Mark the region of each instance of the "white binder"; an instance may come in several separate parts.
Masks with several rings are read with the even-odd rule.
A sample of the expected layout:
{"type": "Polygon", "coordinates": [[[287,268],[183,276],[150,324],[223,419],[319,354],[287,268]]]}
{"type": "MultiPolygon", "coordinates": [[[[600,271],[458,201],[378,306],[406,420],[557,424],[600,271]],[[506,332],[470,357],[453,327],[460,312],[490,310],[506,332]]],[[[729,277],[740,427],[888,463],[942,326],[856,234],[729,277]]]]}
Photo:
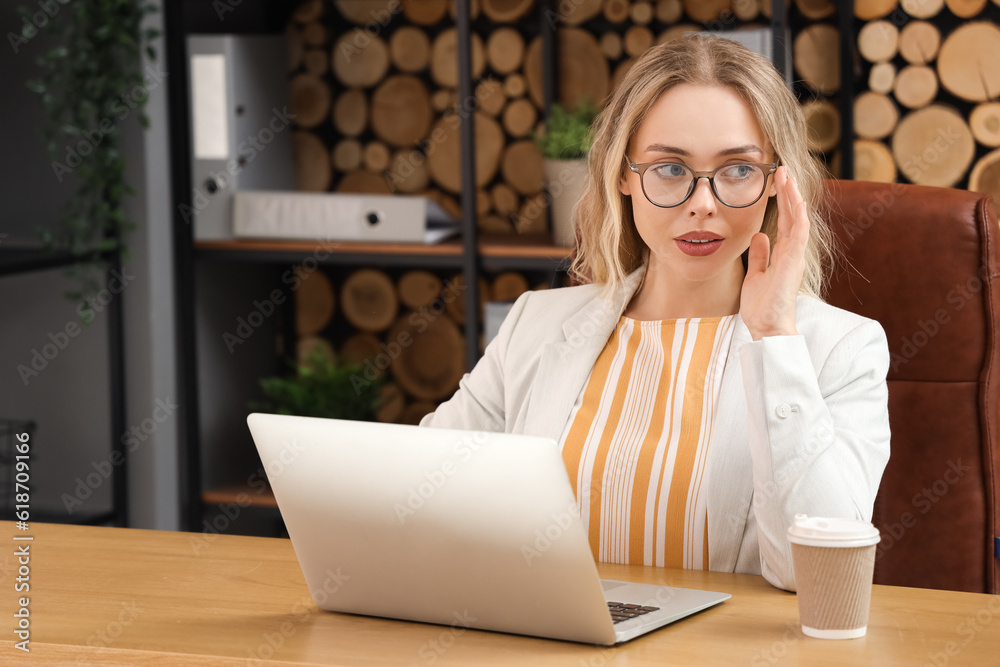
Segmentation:
{"type": "Polygon", "coordinates": [[[238,191],[262,189],[295,189],[292,142],[293,118],[288,108],[285,40],[282,35],[191,35],[187,39],[191,110],[192,206],[182,208],[181,213],[194,227],[194,237],[199,240],[233,238],[232,225],[233,194],[238,191]]]}

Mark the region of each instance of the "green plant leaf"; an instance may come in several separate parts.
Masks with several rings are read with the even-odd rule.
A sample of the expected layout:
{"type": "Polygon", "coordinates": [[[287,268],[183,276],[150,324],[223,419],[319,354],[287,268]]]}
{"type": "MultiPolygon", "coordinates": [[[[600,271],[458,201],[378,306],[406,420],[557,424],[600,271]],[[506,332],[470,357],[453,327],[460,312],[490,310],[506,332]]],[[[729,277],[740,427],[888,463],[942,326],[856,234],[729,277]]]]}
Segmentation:
{"type": "Polygon", "coordinates": [[[375,407],[380,395],[383,380],[369,381],[363,376],[363,367],[357,364],[338,366],[331,362],[318,351],[314,352],[304,365],[289,364],[294,370],[289,376],[262,378],[259,382],[265,400],[249,402],[248,408],[281,414],[348,419],[370,419],[374,417],[375,407]]]}
{"type": "Polygon", "coordinates": [[[584,99],[573,111],[568,111],[559,104],[553,104],[549,117],[546,121],[544,135],[533,135],[543,157],[551,159],[579,159],[586,156],[592,140],[591,127],[597,114],[597,108],[590,102],[584,99]]]}
{"type": "MultiPolygon", "coordinates": [[[[143,17],[158,10],[155,4],[141,0],[58,0],[61,13],[50,18],[45,28],[46,44],[53,44],[35,58],[38,73],[25,82],[26,87],[39,96],[46,119],[42,129],[46,154],[64,165],[73,151],[81,162],[70,168],[73,194],[65,204],[58,228],[39,231],[39,237],[47,247],[62,247],[80,258],[81,266],[66,272],[77,284],[71,298],[80,303],[100,289],[103,281],[94,279],[94,271],[101,275],[103,264],[98,249],[112,247],[125,249],[126,234],[136,226],[124,214],[124,197],[135,194],[125,181],[126,166],[117,146],[117,126],[93,139],[95,131],[106,118],[118,120],[124,95],[143,83],[143,52],[153,58],[151,41],[161,36],[160,30],[142,28],[143,17]],[[83,146],[82,135],[89,139],[89,150],[83,146]]],[[[39,9],[33,1],[17,8],[17,13],[31,22],[39,9]]],[[[128,100],[142,118],[147,96],[128,100]]],[[[31,37],[40,32],[32,27],[31,37]]]]}

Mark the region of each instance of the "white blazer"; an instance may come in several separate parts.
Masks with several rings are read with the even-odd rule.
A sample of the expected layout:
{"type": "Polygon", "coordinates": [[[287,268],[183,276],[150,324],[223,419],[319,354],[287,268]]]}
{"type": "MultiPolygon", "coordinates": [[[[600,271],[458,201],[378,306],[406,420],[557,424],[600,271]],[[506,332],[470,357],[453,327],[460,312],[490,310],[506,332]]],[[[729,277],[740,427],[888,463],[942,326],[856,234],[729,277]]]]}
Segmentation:
{"type": "MultiPolygon", "coordinates": [[[[755,342],[738,314],[722,380],[717,417],[709,445],[707,470],[709,561],[710,570],[760,574],[777,587],[794,590],[794,576],[786,531],[796,514],[871,520],[875,496],[890,452],[886,377],[890,359],[884,332],[878,323],[800,294],[796,307],[797,336],[768,337],[755,342]]],[[[455,395],[420,422],[422,426],[523,433],[560,439],[595,363],[640,282],[641,270],[630,275],[622,288],[602,296],[602,286],[589,285],[526,293],[517,300],[497,335],[471,373],[465,374],[455,395]]]]}

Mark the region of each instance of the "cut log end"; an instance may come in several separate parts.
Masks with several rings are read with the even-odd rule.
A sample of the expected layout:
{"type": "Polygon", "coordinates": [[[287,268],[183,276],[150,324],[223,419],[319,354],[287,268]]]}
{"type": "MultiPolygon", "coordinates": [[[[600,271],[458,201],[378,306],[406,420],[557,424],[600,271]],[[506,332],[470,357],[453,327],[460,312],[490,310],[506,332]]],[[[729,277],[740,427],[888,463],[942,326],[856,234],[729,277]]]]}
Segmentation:
{"type": "Polygon", "coordinates": [[[315,270],[306,274],[306,278],[300,282],[299,288],[295,294],[296,320],[296,331],[299,336],[308,336],[316,334],[324,329],[329,323],[334,313],[335,305],[335,297],[333,287],[326,275],[320,270],[315,270]]]}
{"type": "Polygon", "coordinates": [[[398,291],[399,299],[407,308],[416,311],[429,305],[440,297],[443,286],[442,280],[431,272],[422,270],[413,270],[407,272],[400,277],[398,284],[398,291]]]}
{"type": "Polygon", "coordinates": [[[833,149],[840,140],[840,114],[835,105],[825,100],[813,100],[801,106],[806,120],[808,131],[808,142],[810,150],[817,152],[823,152],[833,149]]]}
{"type": "Polygon", "coordinates": [[[916,184],[943,187],[952,187],[960,180],[972,163],[975,150],[974,138],[964,118],[957,112],[949,107],[939,104],[934,104],[910,113],[900,121],[892,137],[892,153],[896,163],[908,180],[916,184]],[[945,146],[942,150],[941,143],[942,137],[947,137],[945,146]]]}
{"type": "Polygon", "coordinates": [[[793,62],[796,70],[806,83],[815,90],[827,94],[837,92],[840,87],[839,48],[839,34],[836,28],[827,24],[818,23],[808,26],[797,35],[793,44],[793,62]]]}
{"type": "Polygon", "coordinates": [[[340,299],[344,316],[352,325],[361,330],[374,333],[384,330],[392,324],[396,317],[398,309],[398,302],[393,282],[385,273],[372,269],[362,269],[351,274],[343,284],[340,299]]]}

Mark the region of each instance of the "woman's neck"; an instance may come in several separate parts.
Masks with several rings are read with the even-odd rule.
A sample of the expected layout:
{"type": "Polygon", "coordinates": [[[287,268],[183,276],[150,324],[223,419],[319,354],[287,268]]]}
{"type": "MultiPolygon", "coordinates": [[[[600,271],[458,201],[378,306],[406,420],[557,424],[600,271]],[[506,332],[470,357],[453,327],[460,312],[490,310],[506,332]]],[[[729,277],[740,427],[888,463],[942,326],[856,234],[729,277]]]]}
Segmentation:
{"type": "Polygon", "coordinates": [[[658,320],[713,317],[731,315],[739,311],[741,290],[745,272],[741,263],[734,264],[732,270],[705,280],[685,280],[651,260],[648,266],[642,284],[626,307],[624,315],[636,320],[658,320]]]}

